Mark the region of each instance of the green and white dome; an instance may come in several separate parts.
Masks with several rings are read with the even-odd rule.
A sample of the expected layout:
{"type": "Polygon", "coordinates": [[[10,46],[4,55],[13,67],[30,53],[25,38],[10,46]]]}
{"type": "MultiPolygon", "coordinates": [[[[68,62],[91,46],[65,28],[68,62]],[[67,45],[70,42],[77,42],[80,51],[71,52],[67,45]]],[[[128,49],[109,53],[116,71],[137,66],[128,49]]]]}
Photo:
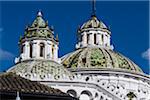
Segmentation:
{"type": "Polygon", "coordinates": [[[63,57],[62,58],[62,64],[69,69],[74,70],[72,71],[85,70],[114,70],[132,72],[142,73],[142,71],[139,66],[138,66],[133,62],[129,59],[119,53],[114,51],[110,49],[102,48],[90,47],[86,47],[88,48],[82,48],[75,51],[63,57]]]}
{"type": "Polygon", "coordinates": [[[41,27],[46,27],[46,23],[43,19],[42,17],[42,13],[40,12],[39,11],[37,17],[32,24],[32,27],[38,27],[36,26],[41,27]]]}
{"type": "Polygon", "coordinates": [[[48,21],[45,21],[42,16],[42,12],[38,12],[37,16],[31,25],[26,27],[24,35],[22,38],[23,39],[24,38],[28,38],[39,37],[37,38],[41,37],[46,38],[50,38],[54,39],[53,33],[54,35],[53,29],[48,26],[48,21]]]}
{"type": "Polygon", "coordinates": [[[29,61],[25,60],[27,61],[23,61],[15,65],[7,71],[10,72],[11,72],[15,73],[20,74],[30,79],[32,76],[33,75],[38,75],[39,79],[44,79],[46,77],[50,77],[56,79],[56,80],[62,78],[66,77],[70,77],[71,79],[72,75],[66,68],[65,68],[59,64],[53,61],[47,60],[27,60],[29,61]]]}
{"type": "Polygon", "coordinates": [[[86,22],[81,26],[81,31],[83,29],[92,28],[96,28],[107,29],[107,27],[102,21],[98,20],[96,16],[93,16],[90,18],[91,19],[86,22]]]}

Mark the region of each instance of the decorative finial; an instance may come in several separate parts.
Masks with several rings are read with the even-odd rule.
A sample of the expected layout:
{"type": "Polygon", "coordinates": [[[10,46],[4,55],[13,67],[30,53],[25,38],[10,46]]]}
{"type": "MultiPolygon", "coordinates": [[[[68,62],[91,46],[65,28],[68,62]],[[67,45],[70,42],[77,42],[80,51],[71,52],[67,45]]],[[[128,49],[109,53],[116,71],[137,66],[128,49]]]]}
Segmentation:
{"type": "Polygon", "coordinates": [[[59,41],[59,38],[57,33],[56,36],[56,41],[59,41]]]}
{"type": "Polygon", "coordinates": [[[92,0],[92,16],[95,16],[96,14],[96,6],[95,8],[96,4],[96,1],[94,0],[92,0]]]}
{"type": "Polygon", "coordinates": [[[79,24],[78,27],[77,33],[80,33],[81,29],[79,24]]]}
{"type": "Polygon", "coordinates": [[[30,25],[26,25],[25,28],[25,30],[27,30],[29,26],[30,25]]]}
{"type": "Polygon", "coordinates": [[[109,24],[108,29],[111,30],[111,26],[109,24]]]}
{"type": "Polygon", "coordinates": [[[50,27],[53,32],[54,30],[54,26],[52,24],[51,27],[50,27]]]}
{"type": "Polygon", "coordinates": [[[16,100],[21,100],[19,96],[19,92],[17,90],[17,95],[16,100]]]}
{"type": "Polygon", "coordinates": [[[46,22],[46,26],[48,26],[48,19],[46,22]]]}
{"type": "Polygon", "coordinates": [[[42,14],[41,10],[39,10],[37,15],[38,17],[42,17],[42,14]]]}

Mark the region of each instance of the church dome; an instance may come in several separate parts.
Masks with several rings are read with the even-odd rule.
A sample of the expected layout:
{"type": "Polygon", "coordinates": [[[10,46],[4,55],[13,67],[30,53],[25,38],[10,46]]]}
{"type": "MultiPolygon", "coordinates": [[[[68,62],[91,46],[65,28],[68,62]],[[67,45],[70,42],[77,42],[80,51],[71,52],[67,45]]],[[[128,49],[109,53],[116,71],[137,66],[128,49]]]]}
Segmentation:
{"type": "Polygon", "coordinates": [[[114,51],[110,49],[94,47],[88,47],[86,48],[82,48],[75,51],[69,54],[62,57],[62,64],[69,69],[73,71],[84,70],[108,70],[113,71],[111,70],[119,71],[134,72],[139,73],[143,73],[141,69],[133,62],[129,59],[119,53],[114,51]]]}
{"type": "Polygon", "coordinates": [[[82,29],[95,28],[107,29],[107,26],[95,16],[92,16],[91,19],[86,22],[82,25],[80,29],[82,30],[82,29]]]}
{"type": "Polygon", "coordinates": [[[46,27],[46,23],[42,17],[42,13],[40,12],[38,12],[37,17],[32,24],[32,27],[38,27],[36,26],[41,27],[46,27]]]}
{"type": "Polygon", "coordinates": [[[27,60],[29,61],[25,60],[27,61],[23,61],[15,65],[7,71],[9,72],[18,73],[16,74],[21,74],[21,76],[24,76],[28,78],[31,78],[31,76],[35,75],[39,77],[40,79],[44,79],[46,77],[51,77],[53,80],[53,78],[57,80],[57,79],[67,77],[72,77],[72,74],[65,68],[60,64],[59,64],[56,62],[49,60],[27,60]]]}
{"type": "Polygon", "coordinates": [[[51,38],[55,40],[53,34],[54,34],[53,27],[49,27],[48,25],[48,21],[46,21],[43,19],[42,12],[38,12],[38,13],[35,19],[31,25],[26,26],[26,27],[24,35],[21,39],[28,38],[34,38],[32,37],[36,38],[34,37],[40,38],[38,37],[45,38],[51,38]]]}

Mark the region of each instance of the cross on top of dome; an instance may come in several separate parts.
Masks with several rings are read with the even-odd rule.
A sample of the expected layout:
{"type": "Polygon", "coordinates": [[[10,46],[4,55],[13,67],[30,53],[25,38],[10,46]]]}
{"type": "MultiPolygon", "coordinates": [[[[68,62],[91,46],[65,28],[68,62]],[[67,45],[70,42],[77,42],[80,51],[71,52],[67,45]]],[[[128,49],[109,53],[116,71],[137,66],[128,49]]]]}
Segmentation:
{"type": "Polygon", "coordinates": [[[95,0],[92,0],[92,16],[95,16],[96,14],[96,5],[95,0]]]}
{"type": "Polygon", "coordinates": [[[42,12],[40,10],[37,15],[38,17],[42,17],[42,12]]]}
{"type": "Polygon", "coordinates": [[[92,0],[92,13],[90,19],[87,21],[80,27],[79,28],[77,32],[78,32],[78,43],[76,45],[77,50],[78,48],[89,47],[101,47],[106,48],[113,49],[113,45],[112,47],[110,40],[111,42],[110,37],[111,39],[111,33],[107,26],[100,20],[96,17],[96,13],[95,0],[92,0]]]}

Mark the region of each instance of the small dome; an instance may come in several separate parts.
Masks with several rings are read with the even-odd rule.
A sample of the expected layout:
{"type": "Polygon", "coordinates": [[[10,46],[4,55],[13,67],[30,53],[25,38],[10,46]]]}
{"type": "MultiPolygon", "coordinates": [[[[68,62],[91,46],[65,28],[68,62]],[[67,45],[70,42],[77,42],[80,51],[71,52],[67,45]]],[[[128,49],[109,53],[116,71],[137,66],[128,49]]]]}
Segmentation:
{"type": "Polygon", "coordinates": [[[25,30],[25,32],[23,38],[29,38],[36,37],[40,38],[38,37],[49,38],[54,38],[53,32],[54,34],[53,29],[49,28],[48,23],[48,21],[44,22],[46,21],[42,18],[42,12],[38,12],[37,16],[33,22],[31,26],[27,26],[25,30]]]}
{"type": "Polygon", "coordinates": [[[96,70],[94,69],[102,70],[100,69],[109,70],[117,70],[135,72],[139,73],[140,71],[142,74],[142,70],[133,62],[119,53],[116,52],[110,49],[103,48],[99,48],[93,47],[95,48],[89,47],[85,48],[82,48],[75,51],[69,54],[62,57],[62,64],[69,69],[76,71],[79,70],[96,70]]]}
{"type": "Polygon", "coordinates": [[[45,77],[45,76],[49,76],[49,75],[53,77],[54,79],[58,79],[65,76],[66,77],[72,77],[72,74],[65,68],[60,64],[57,63],[53,61],[47,60],[31,60],[27,61],[24,61],[20,63],[17,64],[8,70],[8,72],[11,72],[19,74],[20,72],[23,75],[34,75],[34,74],[38,75],[41,79],[45,77]]]}
{"type": "Polygon", "coordinates": [[[45,27],[46,25],[46,23],[42,17],[42,12],[38,12],[37,17],[32,24],[32,27],[38,27],[36,26],[41,27],[45,27]]]}
{"type": "Polygon", "coordinates": [[[102,22],[99,20],[98,20],[96,16],[92,16],[91,19],[86,22],[81,26],[81,31],[82,29],[93,28],[98,28],[107,29],[106,25],[102,22]]]}

